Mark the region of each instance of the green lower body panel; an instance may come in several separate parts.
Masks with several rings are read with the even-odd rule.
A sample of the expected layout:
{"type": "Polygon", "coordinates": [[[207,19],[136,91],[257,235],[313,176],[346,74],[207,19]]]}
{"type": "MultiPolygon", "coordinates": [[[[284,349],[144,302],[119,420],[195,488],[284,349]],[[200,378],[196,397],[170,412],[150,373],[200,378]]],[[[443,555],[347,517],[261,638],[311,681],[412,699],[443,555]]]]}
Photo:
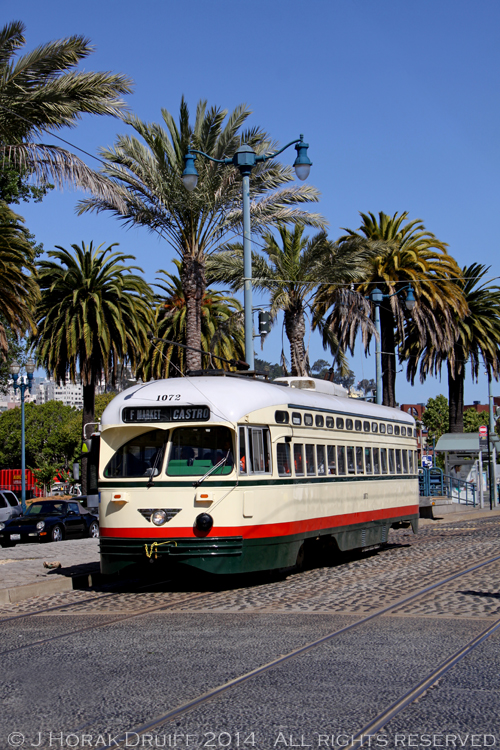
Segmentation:
{"type": "Polygon", "coordinates": [[[101,570],[102,574],[115,574],[133,566],[143,566],[152,563],[166,571],[187,567],[196,569],[212,574],[237,574],[293,567],[302,561],[305,553],[314,551],[314,547],[332,548],[344,551],[386,543],[391,526],[403,522],[411,524],[414,532],[418,531],[418,516],[403,518],[392,518],[332,529],[324,529],[305,534],[255,539],[245,539],[241,537],[213,537],[170,540],[163,542],[153,539],[108,538],[102,536],[100,540],[101,570]]]}

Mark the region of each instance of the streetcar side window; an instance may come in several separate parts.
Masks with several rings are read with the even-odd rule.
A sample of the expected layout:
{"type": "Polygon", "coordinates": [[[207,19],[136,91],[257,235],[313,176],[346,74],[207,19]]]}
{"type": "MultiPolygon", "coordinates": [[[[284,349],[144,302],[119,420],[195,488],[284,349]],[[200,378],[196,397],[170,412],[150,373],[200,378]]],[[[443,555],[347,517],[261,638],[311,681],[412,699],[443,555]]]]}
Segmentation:
{"type": "Polygon", "coordinates": [[[396,473],[401,474],[402,472],[401,449],[396,449],[395,452],[396,469],[396,473]]]}
{"type": "Polygon", "coordinates": [[[373,473],[372,464],[372,449],[368,447],[365,447],[364,451],[365,455],[365,470],[367,474],[371,474],[373,473]]]}
{"type": "Polygon", "coordinates": [[[333,429],[334,427],[334,421],[333,417],[326,417],[326,427],[330,429],[333,429]]]}
{"type": "Polygon", "coordinates": [[[357,431],[361,431],[362,429],[362,424],[361,420],[355,420],[355,430],[357,431]]]}
{"type": "Polygon", "coordinates": [[[303,449],[303,445],[297,443],[293,445],[295,476],[303,476],[304,474],[303,449]]]}
{"type": "Polygon", "coordinates": [[[389,424],[387,426],[387,434],[393,435],[393,426],[389,424]]]}
{"type": "Polygon", "coordinates": [[[336,425],[337,429],[344,429],[344,419],[342,418],[337,418],[336,421],[336,425]]]}
{"type": "Polygon", "coordinates": [[[323,427],[324,425],[324,417],[321,415],[317,415],[319,414],[315,415],[315,423],[317,427],[323,427]]]}
{"type": "Polygon", "coordinates": [[[307,426],[312,426],[313,424],[313,418],[312,414],[304,414],[304,425],[307,426]]]}
{"type": "Polygon", "coordinates": [[[409,428],[408,426],[407,430],[407,434],[410,438],[412,436],[413,432],[412,433],[412,428],[409,428]]]}
{"type": "Polygon", "coordinates": [[[363,431],[366,432],[370,432],[370,422],[366,421],[364,421],[363,424],[363,431]]]}
{"type": "Polygon", "coordinates": [[[373,473],[377,475],[380,474],[379,448],[373,448],[373,473]]]}
{"type": "Polygon", "coordinates": [[[161,473],[165,446],[168,436],[168,431],[160,430],[153,430],[132,438],[118,449],[106,466],[103,473],[106,478],[148,477],[157,476],[161,473]]]}
{"type": "Polygon", "coordinates": [[[408,454],[406,450],[403,450],[402,452],[403,474],[407,474],[409,473],[408,468],[408,454]]]}
{"type": "Polygon", "coordinates": [[[359,475],[364,473],[363,448],[361,446],[356,446],[356,471],[359,475]]]}
{"type": "Polygon", "coordinates": [[[406,436],[406,427],[401,427],[401,436],[406,436]]]}
{"type": "Polygon", "coordinates": [[[317,467],[318,475],[326,475],[325,452],[325,445],[316,445],[317,461],[317,467]]]}
{"type": "Polygon", "coordinates": [[[373,433],[377,433],[378,431],[378,423],[374,422],[372,422],[371,425],[371,430],[373,433]]]}
{"type": "Polygon", "coordinates": [[[247,454],[246,443],[246,432],[244,427],[239,427],[239,461],[240,473],[246,474],[247,472],[246,458],[247,454]]]}
{"type": "Polygon", "coordinates": [[[353,420],[348,418],[346,418],[346,429],[349,430],[353,430],[353,420]]]}
{"type": "Polygon", "coordinates": [[[400,434],[400,427],[397,425],[395,425],[394,428],[394,434],[397,436],[401,435],[400,434]]]}
{"type": "Polygon", "coordinates": [[[381,471],[382,474],[387,474],[388,472],[387,454],[387,450],[386,448],[382,448],[381,450],[380,448],[381,471]]]}
{"type": "Polygon", "coordinates": [[[335,447],[336,446],[332,445],[327,446],[328,464],[328,474],[337,474],[337,465],[335,459],[335,447]]]}
{"type": "Polygon", "coordinates": [[[338,468],[338,475],[345,475],[346,473],[345,446],[338,446],[337,450],[338,468]]]}
{"type": "Polygon", "coordinates": [[[306,444],[305,448],[306,450],[306,469],[308,477],[316,474],[315,455],[315,446],[311,444],[306,444]]]}
{"type": "Polygon", "coordinates": [[[385,434],[386,432],[386,425],[382,423],[380,423],[379,428],[380,428],[379,430],[381,434],[385,434]]]}
{"type": "Polygon", "coordinates": [[[292,412],[292,424],[297,426],[302,424],[302,418],[301,414],[296,412],[292,412]]]}
{"type": "Polygon", "coordinates": [[[249,427],[248,432],[250,455],[250,463],[249,468],[252,473],[267,473],[271,472],[269,429],[261,427],[249,427]]]}
{"type": "Polygon", "coordinates": [[[349,474],[355,474],[355,455],[354,446],[347,446],[346,455],[347,453],[347,469],[349,474]]]}
{"type": "Polygon", "coordinates": [[[413,474],[413,451],[409,450],[411,451],[408,451],[409,467],[409,473],[412,474],[413,474]]]}
{"type": "Polygon", "coordinates": [[[290,476],[291,472],[290,447],[288,443],[277,443],[277,460],[278,474],[281,476],[290,476]]]}
{"type": "Polygon", "coordinates": [[[225,458],[225,462],[213,472],[212,476],[231,473],[234,467],[232,432],[225,426],[208,427],[183,427],[175,429],[172,434],[170,452],[167,467],[167,475],[172,476],[195,476],[204,475],[225,458]]]}
{"type": "Polygon", "coordinates": [[[395,462],[394,449],[389,449],[388,454],[389,452],[389,473],[394,475],[395,471],[395,462]]]}

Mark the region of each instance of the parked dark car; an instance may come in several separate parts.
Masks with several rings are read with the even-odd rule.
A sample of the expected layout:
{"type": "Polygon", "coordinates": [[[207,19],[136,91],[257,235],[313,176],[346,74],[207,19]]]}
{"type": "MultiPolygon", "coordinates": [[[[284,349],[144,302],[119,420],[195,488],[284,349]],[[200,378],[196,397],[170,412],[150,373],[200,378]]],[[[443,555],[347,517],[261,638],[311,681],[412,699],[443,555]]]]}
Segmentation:
{"type": "Polygon", "coordinates": [[[89,512],[76,501],[57,500],[36,501],[28,505],[26,513],[22,517],[12,519],[0,524],[0,546],[5,547],[11,547],[18,543],[40,541],[60,541],[67,538],[98,537],[99,533],[98,521],[97,517],[89,512]]]}

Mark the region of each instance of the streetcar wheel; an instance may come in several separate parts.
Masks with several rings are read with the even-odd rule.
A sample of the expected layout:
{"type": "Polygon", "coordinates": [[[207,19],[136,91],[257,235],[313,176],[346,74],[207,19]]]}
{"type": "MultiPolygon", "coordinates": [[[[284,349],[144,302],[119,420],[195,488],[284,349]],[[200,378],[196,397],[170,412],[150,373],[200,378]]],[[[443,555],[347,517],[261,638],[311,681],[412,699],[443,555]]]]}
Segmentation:
{"type": "Polygon", "coordinates": [[[63,537],[63,532],[61,527],[60,526],[56,526],[51,530],[50,537],[51,541],[56,542],[62,541],[63,537]]]}
{"type": "Polygon", "coordinates": [[[99,536],[99,528],[98,524],[95,520],[94,522],[92,522],[88,530],[88,537],[93,538],[98,538],[99,536]]]}

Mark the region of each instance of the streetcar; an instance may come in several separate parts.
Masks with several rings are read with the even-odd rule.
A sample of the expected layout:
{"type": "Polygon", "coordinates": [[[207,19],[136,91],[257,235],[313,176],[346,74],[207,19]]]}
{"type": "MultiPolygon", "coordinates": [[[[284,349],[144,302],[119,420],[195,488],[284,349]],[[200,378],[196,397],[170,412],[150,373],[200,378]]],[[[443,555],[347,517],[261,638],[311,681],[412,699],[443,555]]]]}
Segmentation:
{"type": "Polygon", "coordinates": [[[415,420],[410,415],[398,410],[347,397],[346,390],[328,381],[305,377],[280,378],[271,382],[243,375],[218,371],[212,375],[168,379],[137,385],[118,395],[104,410],[99,430],[92,438],[88,474],[98,481],[101,571],[105,574],[117,573],[133,565],[153,562],[172,570],[180,565],[214,574],[236,574],[301,566],[308,551],[323,547],[342,551],[384,544],[392,526],[405,525],[417,532],[419,508],[415,420]]]}

